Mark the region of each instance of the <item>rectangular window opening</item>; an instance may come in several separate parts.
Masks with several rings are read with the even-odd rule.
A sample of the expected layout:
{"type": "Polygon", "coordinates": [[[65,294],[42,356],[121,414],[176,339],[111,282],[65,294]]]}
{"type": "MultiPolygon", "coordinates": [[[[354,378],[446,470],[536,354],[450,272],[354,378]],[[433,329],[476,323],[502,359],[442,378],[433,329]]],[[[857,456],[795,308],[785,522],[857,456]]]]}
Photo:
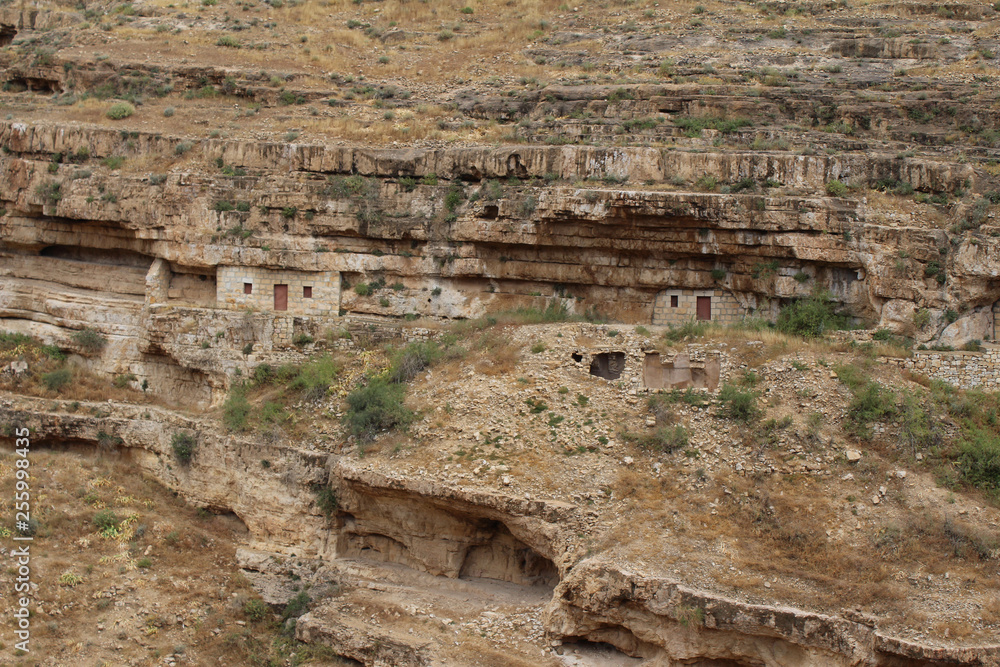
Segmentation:
{"type": "Polygon", "coordinates": [[[253,293],[252,292],[252,283],[246,282],[243,285],[244,290],[244,294],[248,295],[253,293]]]}
{"type": "Polygon", "coordinates": [[[679,303],[679,297],[676,295],[671,295],[670,298],[670,307],[674,308],[678,307],[679,303]]]}
{"type": "Polygon", "coordinates": [[[303,298],[312,298],[312,286],[303,286],[303,298]]]}

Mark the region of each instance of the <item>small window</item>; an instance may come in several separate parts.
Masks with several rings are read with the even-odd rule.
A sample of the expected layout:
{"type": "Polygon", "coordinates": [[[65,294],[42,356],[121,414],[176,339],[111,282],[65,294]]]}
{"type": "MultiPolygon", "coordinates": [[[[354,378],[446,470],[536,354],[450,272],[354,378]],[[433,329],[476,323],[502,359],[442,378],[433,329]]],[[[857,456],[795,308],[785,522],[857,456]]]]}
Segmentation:
{"type": "Polygon", "coordinates": [[[303,289],[303,298],[312,298],[312,286],[304,286],[303,289]]]}
{"type": "Polygon", "coordinates": [[[246,282],[243,286],[244,290],[244,294],[248,295],[253,293],[252,292],[252,283],[246,282]]]}
{"type": "Polygon", "coordinates": [[[670,307],[674,308],[678,307],[679,303],[679,297],[676,295],[671,295],[670,300],[670,307]]]}

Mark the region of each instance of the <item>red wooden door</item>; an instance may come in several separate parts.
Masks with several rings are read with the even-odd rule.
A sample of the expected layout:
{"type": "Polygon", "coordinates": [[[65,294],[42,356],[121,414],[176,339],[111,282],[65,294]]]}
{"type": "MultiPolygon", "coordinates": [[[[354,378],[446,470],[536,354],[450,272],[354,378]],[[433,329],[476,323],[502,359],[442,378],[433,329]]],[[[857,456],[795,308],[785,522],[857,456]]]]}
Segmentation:
{"type": "Polygon", "coordinates": [[[287,311],[288,293],[288,285],[284,284],[276,284],[274,287],[274,309],[277,311],[287,311]]]}
{"type": "Polygon", "coordinates": [[[711,297],[706,297],[698,296],[696,306],[697,314],[697,320],[711,320],[711,297]]]}

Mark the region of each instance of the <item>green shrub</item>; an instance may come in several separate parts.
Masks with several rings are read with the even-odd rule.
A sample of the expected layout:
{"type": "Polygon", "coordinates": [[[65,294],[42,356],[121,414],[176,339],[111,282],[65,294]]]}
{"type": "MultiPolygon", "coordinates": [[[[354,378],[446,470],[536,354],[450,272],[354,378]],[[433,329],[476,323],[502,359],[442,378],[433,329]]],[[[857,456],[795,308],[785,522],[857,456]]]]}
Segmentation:
{"type": "Polygon", "coordinates": [[[817,292],[807,299],[800,299],[783,308],[780,312],[776,324],[777,329],[784,333],[810,338],[823,336],[827,331],[847,327],[847,318],[835,313],[832,300],[825,294],[817,292]]]}
{"type": "Polygon", "coordinates": [[[965,343],[962,348],[965,351],[977,352],[982,351],[982,341],[978,339],[974,339],[965,343]]]}
{"type": "Polygon", "coordinates": [[[329,485],[315,485],[314,492],[316,496],[316,501],[319,508],[328,519],[332,517],[335,512],[339,509],[339,501],[335,491],[329,485]]]}
{"type": "Polygon", "coordinates": [[[106,113],[107,118],[114,120],[120,120],[129,117],[134,114],[135,110],[134,106],[127,102],[118,102],[111,105],[111,106],[106,113]]]}
{"type": "Polygon", "coordinates": [[[51,203],[56,203],[61,201],[63,194],[61,190],[61,183],[53,181],[38,185],[36,189],[36,194],[51,203]]]}
{"type": "Polygon", "coordinates": [[[372,287],[366,283],[360,283],[354,286],[354,290],[356,294],[363,297],[371,295],[373,291],[372,287]]]}
{"type": "Polygon", "coordinates": [[[112,509],[104,509],[97,512],[92,519],[92,523],[100,532],[108,529],[117,527],[119,519],[112,509]]]}
{"type": "Polygon", "coordinates": [[[373,379],[365,386],[354,390],[347,397],[348,408],[344,418],[351,433],[364,441],[372,440],[379,432],[407,426],[414,416],[403,404],[405,386],[401,384],[391,383],[381,379],[373,379]]]}
{"type": "Polygon", "coordinates": [[[853,397],[848,406],[845,429],[859,440],[868,440],[872,437],[871,423],[885,420],[897,415],[896,394],[891,390],[877,383],[867,379],[863,370],[855,366],[842,365],[835,367],[835,371],[842,382],[852,390],[853,397]]]}
{"type": "Polygon", "coordinates": [[[232,48],[240,48],[241,44],[234,36],[230,35],[224,35],[219,37],[216,43],[218,46],[232,48]]]}
{"type": "Polygon", "coordinates": [[[762,411],[757,404],[757,393],[749,390],[745,391],[731,384],[726,383],[721,389],[718,397],[721,404],[719,416],[732,419],[745,424],[749,424],[761,416],[762,411]]]}
{"type": "Polygon", "coordinates": [[[136,381],[137,377],[132,373],[128,373],[126,374],[119,374],[114,377],[112,383],[116,388],[123,389],[129,387],[131,383],[136,381]]]}
{"type": "Polygon", "coordinates": [[[971,425],[963,434],[963,438],[959,443],[959,453],[958,462],[960,471],[965,481],[977,487],[993,490],[1000,490],[1000,435],[993,429],[989,429],[971,425]]]}
{"type": "Polygon", "coordinates": [[[262,600],[258,598],[253,598],[245,602],[243,608],[243,612],[247,619],[255,623],[262,621],[267,617],[269,610],[268,605],[262,600]]]}
{"type": "Polygon", "coordinates": [[[96,353],[103,349],[107,341],[100,333],[89,327],[73,333],[71,337],[85,355],[96,353]]]}
{"type": "Polygon", "coordinates": [[[426,368],[437,362],[461,357],[466,352],[462,348],[452,345],[448,338],[441,342],[431,340],[412,342],[400,349],[390,351],[390,367],[388,377],[389,381],[395,383],[405,383],[410,381],[426,368]]]}
{"type": "Polygon", "coordinates": [[[223,406],[223,423],[230,431],[244,431],[248,426],[247,422],[251,411],[251,406],[246,396],[246,389],[241,385],[237,385],[232,388],[228,397],[223,406]]]}
{"type": "Polygon", "coordinates": [[[54,371],[42,374],[41,379],[46,388],[52,391],[58,391],[71,382],[72,378],[72,373],[70,369],[64,367],[54,371]]]}
{"type": "Polygon", "coordinates": [[[171,444],[175,457],[182,463],[186,464],[190,462],[197,445],[196,439],[191,435],[183,432],[173,433],[171,444]]]}
{"type": "Polygon", "coordinates": [[[828,195],[835,197],[841,197],[847,192],[848,188],[846,184],[836,179],[827,182],[825,188],[828,195]]]}
{"type": "Polygon", "coordinates": [[[305,591],[301,591],[287,603],[282,613],[282,619],[287,620],[291,618],[297,618],[303,615],[309,610],[309,606],[311,599],[305,591]]]}
{"type": "Polygon", "coordinates": [[[496,180],[489,180],[480,188],[479,193],[480,197],[485,201],[490,202],[494,202],[504,197],[504,187],[496,180]]]}
{"type": "Polygon", "coordinates": [[[136,567],[143,569],[149,569],[152,565],[152,561],[149,557],[144,557],[136,561],[136,567]]]}
{"type": "Polygon", "coordinates": [[[289,383],[289,387],[294,390],[300,392],[303,400],[314,401],[323,397],[339,373],[341,368],[330,354],[325,354],[314,358],[299,366],[294,376],[289,383]]]}

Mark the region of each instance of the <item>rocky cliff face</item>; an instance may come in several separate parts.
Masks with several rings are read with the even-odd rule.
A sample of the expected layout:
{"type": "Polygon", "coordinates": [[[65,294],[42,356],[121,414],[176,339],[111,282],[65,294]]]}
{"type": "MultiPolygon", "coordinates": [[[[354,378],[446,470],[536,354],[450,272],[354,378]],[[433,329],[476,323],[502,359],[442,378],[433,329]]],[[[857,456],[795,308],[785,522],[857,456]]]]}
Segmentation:
{"type": "MultiPolygon", "coordinates": [[[[239,517],[250,533],[241,563],[268,603],[284,604],[308,581],[324,600],[297,623],[296,636],[368,665],[565,663],[547,643],[573,644],[595,664],[788,665],[997,665],[997,647],[938,649],[898,638],[855,610],[821,614],[713,595],[619,550],[594,557],[589,541],[608,517],[589,506],[607,501],[604,485],[640,488],[607,470],[636,463],[618,450],[623,424],[596,432],[583,392],[577,398],[578,433],[531,427],[521,401],[550,375],[604,383],[589,393],[619,392],[601,411],[626,421],[644,389],[697,388],[712,392],[743,370],[730,344],[672,351],[616,329],[561,331],[544,344],[522,337],[517,344],[543,356],[515,385],[500,387],[464,375],[461,392],[480,391],[509,414],[488,423],[527,451],[518,474],[467,486],[492,465],[485,457],[467,476],[452,459],[487,426],[452,429],[437,408],[411,435],[442,447],[428,467],[407,468],[390,455],[372,463],[345,454],[345,447],[223,432],[210,412],[258,365],[301,361],[316,339],[340,349],[393,334],[405,321],[424,320],[406,336],[425,339],[438,323],[521,309],[647,326],[772,319],[796,299],[825,295],[857,322],[939,348],[996,338],[1000,302],[1000,254],[995,5],[968,3],[586,3],[558,6],[527,0],[449,8],[430,3],[204,2],[195,10],[138,2],[112,5],[0,7],[0,326],[0,330],[31,334],[77,365],[150,393],[162,407],[70,403],[13,396],[0,398],[0,423],[29,424],[47,445],[120,456],[200,506],[239,517]],[[555,487],[577,485],[567,501],[513,488],[552,473],[555,487]],[[196,434],[200,448],[188,466],[172,455],[176,433],[196,434]],[[599,452],[603,463],[546,467],[546,461],[599,452]],[[456,624],[470,644],[455,648],[456,624]]],[[[765,465],[764,447],[734,453],[734,474],[817,475],[836,457],[845,431],[824,442],[815,430],[842,405],[801,426],[804,445],[765,465]]],[[[740,447],[744,435],[726,428],[693,444],[689,460],[656,480],[675,476],[696,492],[699,448],[740,447]]],[[[784,396],[799,412],[844,390],[833,382],[805,386],[796,375],[784,396]]],[[[879,505],[885,470],[857,468],[879,505]]],[[[762,344],[740,351],[749,369],[768,353],[762,344]]],[[[754,489],[735,501],[776,512],[754,489]]],[[[672,526],[665,520],[641,538],[649,542],[672,526]]]]}
{"type": "Polygon", "coordinates": [[[68,345],[71,331],[95,327],[112,341],[98,367],[153,379],[154,392],[211,402],[240,358],[240,344],[256,344],[258,354],[289,343],[295,327],[270,318],[305,315],[295,294],[285,311],[275,311],[269,293],[258,298],[243,328],[205,355],[197,347],[220,331],[234,331],[243,294],[229,295],[219,275],[220,266],[246,272],[269,269],[279,282],[334,275],[338,290],[321,304],[332,314],[471,318],[492,310],[560,303],[573,312],[601,312],[630,323],[654,322],[657,296],[668,291],[722,295],[735,303],[729,321],[750,316],[772,318],[787,301],[824,289],[856,316],[923,341],[935,340],[947,324],[950,345],[993,336],[993,304],[1000,300],[996,236],[988,224],[961,236],[920,224],[919,218],[885,220],[865,197],[832,198],[823,190],[829,181],[904,181],[928,193],[974,188],[985,176],[968,165],[875,155],[838,157],[735,153],[691,153],[647,148],[537,147],[423,150],[379,150],[207,140],[178,153],[181,138],[8,121],[0,126],[3,216],[0,226],[5,261],[0,310],[8,326],[68,345]],[[698,176],[751,184],[739,193],[695,193],[672,184],[697,180],[698,176]],[[140,155],[158,161],[155,171],[140,168],[140,155]],[[928,316],[914,324],[914,314],[923,308],[928,316]]]}

